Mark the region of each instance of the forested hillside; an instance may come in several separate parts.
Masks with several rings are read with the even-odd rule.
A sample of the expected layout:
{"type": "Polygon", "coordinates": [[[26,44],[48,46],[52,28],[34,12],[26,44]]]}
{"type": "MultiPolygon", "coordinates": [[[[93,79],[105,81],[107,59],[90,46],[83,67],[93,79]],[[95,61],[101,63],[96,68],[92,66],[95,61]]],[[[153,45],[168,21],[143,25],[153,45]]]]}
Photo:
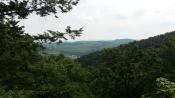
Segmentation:
{"type": "MultiPolygon", "coordinates": [[[[175,33],[174,31],[172,32],[168,32],[164,34],[148,38],[149,39],[144,39],[139,41],[135,41],[130,43],[127,45],[126,46],[132,45],[133,44],[137,44],[140,48],[145,49],[147,49],[160,48],[162,44],[164,41],[165,40],[168,38],[173,37],[175,37],[175,33]]],[[[95,65],[99,65],[99,63],[103,62],[101,61],[101,57],[104,57],[102,56],[101,56],[103,51],[105,50],[101,51],[99,51],[92,53],[91,53],[87,55],[85,55],[78,59],[79,63],[80,61],[83,66],[87,65],[88,66],[95,65]]],[[[112,49],[118,48],[116,47],[112,49]]]]}
{"type": "Polygon", "coordinates": [[[70,42],[66,42],[59,44],[58,43],[44,44],[45,49],[42,51],[48,54],[56,55],[63,54],[68,57],[74,56],[78,57],[89,54],[90,53],[97,51],[99,51],[105,48],[109,48],[116,47],[122,44],[126,44],[133,41],[134,40],[128,39],[117,39],[119,40],[103,41],[84,41],[70,42]]]}
{"type": "Polygon", "coordinates": [[[168,80],[166,79],[169,79],[173,81],[175,80],[174,74],[175,64],[175,57],[174,59],[175,53],[175,36],[166,36],[172,33],[173,34],[175,33],[173,32],[169,33],[161,36],[162,39],[157,39],[157,35],[155,38],[158,40],[155,40],[153,36],[150,41],[150,39],[149,39],[131,43],[127,45],[122,45],[118,47],[109,49],[105,49],[101,51],[89,54],[89,55],[83,57],[78,60],[84,67],[89,69],[90,72],[94,74],[92,81],[93,92],[101,98],[140,98],[142,95],[142,98],[148,97],[155,98],[174,98],[174,84],[168,80]],[[152,41],[153,40],[160,43],[155,46],[158,48],[153,48],[152,44],[150,44],[150,47],[146,47],[147,49],[144,48],[141,43],[147,42],[151,43],[152,41]],[[165,77],[163,78],[158,78],[160,77],[165,77]]]}
{"type": "Polygon", "coordinates": [[[161,47],[161,43],[167,38],[170,37],[175,36],[175,31],[171,31],[173,32],[168,32],[168,33],[156,36],[148,38],[149,39],[143,39],[145,40],[138,41],[138,45],[143,48],[147,49],[148,48],[160,48],[161,47]]]}

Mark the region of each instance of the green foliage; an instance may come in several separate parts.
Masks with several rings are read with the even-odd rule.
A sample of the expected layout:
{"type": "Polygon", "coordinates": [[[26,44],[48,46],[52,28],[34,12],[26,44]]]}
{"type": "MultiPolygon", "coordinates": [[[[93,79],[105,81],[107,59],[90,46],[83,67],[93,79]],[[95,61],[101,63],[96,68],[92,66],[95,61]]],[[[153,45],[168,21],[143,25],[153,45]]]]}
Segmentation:
{"type": "Polygon", "coordinates": [[[163,96],[170,96],[168,97],[174,98],[175,96],[175,83],[168,80],[169,79],[163,78],[157,78],[156,82],[157,84],[158,89],[158,93],[163,94],[165,95],[163,96]]]}
{"type": "Polygon", "coordinates": [[[0,58],[0,67],[1,65],[0,71],[2,72],[0,76],[0,78],[6,77],[6,78],[11,76],[12,75],[19,69],[26,69],[28,64],[31,63],[35,62],[39,56],[37,50],[37,49],[40,45],[38,43],[34,43],[34,39],[29,35],[27,34],[23,34],[22,27],[19,27],[16,22],[12,22],[8,24],[3,22],[0,22],[0,58]]]}
{"type": "Polygon", "coordinates": [[[164,41],[165,40],[170,37],[175,36],[175,31],[171,31],[173,32],[168,32],[168,33],[156,36],[148,38],[149,39],[143,39],[145,40],[138,41],[138,45],[142,48],[144,49],[153,48],[160,48],[162,44],[164,41]]]}
{"type": "Polygon", "coordinates": [[[145,55],[147,55],[136,45],[134,45],[129,47],[125,46],[122,46],[118,48],[112,49],[108,49],[104,50],[102,54],[103,58],[103,60],[102,58],[103,64],[96,67],[98,68],[94,71],[93,71],[95,75],[95,81],[93,81],[92,85],[96,86],[96,88],[94,91],[95,93],[100,94],[99,97],[108,98],[113,98],[117,97],[122,98],[139,98],[141,94],[142,94],[144,89],[143,87],[147,84],[146,81],[144,81],[147,76],[145,72],[144,74],[145,69],[143,65],[143,60],[145,59],[145,55]],[[139,83],[143,82],[142,83],[142,84],[139,83]]]}
{"type": "Polygon", "coordinates": [[[11,78],[5,78],[7,79],[0,82],[3,86],[2,93],[1,95],[4,96],[16,98],[55,98],[59,97],[64,98],[88,98],[92,96],[91,92],[88,86],[88,83],[91,75],[87,70],[83,69],[80,65],[69,59],[61,57],[57,57],[51,56],[53,57],[46,57],[40,62],[33,64],[35,65],[30,65],[28,69],[24,71],[23,70],[19,71],[17,71],[13,77],[13,81],[11,81],[11,78]],[[8,90],[7,91],[3,90],[4,89],[8,90]]]}
{"type": "Polygon", "coordinates": [[[145,94],[141,96],[144,98],[175,98],[175,83],[168,80],[168,79],[160,77],[161,78],[157,78],[155,82],[156,86],[156,92],[155,92],[151,94],[145,94]]]}
{"type": "MultiPolygon", "coordinates": [[[[102,51],[94,53],[79,59],[82,64],[88,66],[89,63],[90,65],[89,69],[90,71],[95,76],[93,76],[91,84],[91,88],[94,94],[101,98],[101,97],[106,98],[139,98],[142,96],[140,95],[149,96],[154,96],[155,93],[156,95],[157,96],[162,96],[162,94],[156,94],[157,88],[155,84],[155,80],[159,77],[165,77],[172,80],[175,80],[174,66],[175,64],[174,56],[175,50],[174,48],[175,44],[175,40],[173,36],[169,37],[168,38],[165,34],[165,37],[161,44],[160,44],[158,48],[153,48],[150,43],[150,47],[144,48],[138,44],[140,42],[134,42],[127,45],[122,45],[116,48],[106,49],[102,51]],[[85,61],[87,62],[82,62],[85,61]],[[99,62],[94,62],[97,61],[99,62]]],[[[152,97],[155,98],[159,98],[161,97],[152,97]]],[[[168,98],[170,97],[166,97],[164,98],[168,98]]],[[[149,38],[148,41],[149,43],[149,38]]]]}
{"type": "Polygon", "coordinates": [[[63,12],[67,12],[71,10],[73,6],[77,5],[79,0],[1,0],[0,3],[0,73],[0,98],[138,98],[146,96],[154,98],[174,98],[174,88],[175,82],[170,82],[175,80],[175,41],[174,32],[166,34],[165,36],[162,35],[138,42],[134,42],[127,45],[122,45],[118,47],[109,49],[105,49],[89,56],[85,56],[77,61],[81,62],[86,61],[82,64],[90,67],[83,67],[75,61],[67,58],[62,55],[58,56],[52,56],[42,55],[37,52],[42,49],[42,42],[56,42],[54,41],[62,42],[62,40],[67,40],[66,34],[73,39],[81,35],[82,29],[77,30],[73,30],[68,26],[65,33],[51,30],[37,36],[32,36],[23,32],[23,27],[18,25],[19,19],[25,19],[29,15],[33,13],[37,14],[41,16],[45,16],[58,13],[59,11],[63,12]],[[160,77],[166,77],[164,78],[158,78],[160,77]]]}
{"type": "Polygon", "coordinates": [[[43,34],[39,34],[38,36],[33,36],[26,34],[23,30],[24,27],[18,25],[20,19],[25,19],[29,15],[33,13],[37,14],[41,16],[45,16],[58,13],[59,11],[63,12],[67,12],[71,10],[73,6],[77,5],[79,0],[20,0],[1,0],[0,3],[0,69],[1,73],[0,78],[0,97],[5,98],[55,98],[59,97],[64,98],[80,98],[85,97],[91,96],[87,83],[89,78],[90,73],[83,69],[82,69],[80,65],[71,60],[67,59],[62,56],[56,57],[44,57],[39,54],[38,50],[42,48],[42,41],[51,42],[56,42],[54,41],[62,42],[62,40],[67,40],[66,35],[71,36],[69,37],[73,39],[81,35],[82,29],[77,30],[73,30],[68,26],[66,29],[65,33],[62,32],[49,30],[43,34]]]}
{"type": "Polygon", "coordinates": [[[4,0],[0,1],[0,53],[0,59],[1,71],[4,73],[0,75],[3,77],[11,77],[17,70],[22,69],[24,70],[27,69],[28,65],[33,63],[40,59],[40,55],[38,53],[38,49],[43,47],[42,46],[42,41],[53,42],[58,40],[61,43],[62,39],[66,39],[64,35],[69,35],[70,37],[74,39],[76,37],[81,35],[82,29],[76,30],[71,30],[71,27],[68,26],[65,33],[60,32],[56,31],[51,31],[51,30],[47,33],[41,34],[37,36],[32,36],[28,34],[26,34],[23,30],[24,26],[19,26],[18,24],[21,18],[23,19],[27,18],[27,16],[35,12],[35,13],[40,15],[43,16],[49,15],[50,13],[54,13],[55,15],[58,11],[58,7],[62,12],[66,12],[71,10],[73,5],[74,7],[78,2],[78,0],[74,1],[61,0],[4,0]]]}
{"type": "MultiPolygon", "coordinates": [[[[34,80],[35,82],[30,85],[33,85],[33,89],[41,93],[35,95],[36,98],[53,98],[57,97],[66,98],[85,98],[89,96],[90,96],[90,92],[88,91],[88,87],[85,83],[89,81],[88,78],[90,74],[90,73],[83,69],[76,63],[68,59],[57,59],[57,61],[52,61],[48,60],[47,63],[42,63],[36,64],[40,66],[33,66],[31,72],[31,73],[35,73],[33,74],[34,80]]],[[[53,59],[55,58],[50,58],[53,59]]]]}
{"type": "Polygon", "coordinates": [[[72,6],[76,6],[78,4],[79,0],[2,0],[0,3],[0,18],[7,18],[7,16],[9,17],[13,17],[18,16],[20,18],[25,18],[30,14],[35,12],[37,14],[41,16],[45,16],[47,15],[54,14],[58,13],[58,9],[60,9],[62,13],[68,12],[74,7],[72,6]]]}
{"type": "MultiPolygon", "coordinates": [[[[48,15],[53,14],[57,17],[56,15],[59,11],[64,12],[62,13],[68,12],[75,6],[78,4],[79,0],[4,0],[0,1],[0,22],[2,22],[10,25],[11,29],[15,29],[14,34],[16,34],[18,36],[23,37],[24,31],[23,33],[22,28],[24,27],[16,26],[19,21],[19,20],[16,19],[24,19],[31,14],[34,13],[43,17],[48,15]]],[[[46,41],[52,42],[59,41],[61,44],[62,40],[67,40],[66,35],[70,36],[70,38],[75,39],[75,38],[80,36],[83,29],[81,28],[78,30],[72,30],[70,26],[67,26],[67,27],[64,33],[59,31],[55,31],[49,30],[43,34],[38,34],[38,36],[35,36],[27,35],[28,37],[38,41],[41,42],[46,41]]]]}

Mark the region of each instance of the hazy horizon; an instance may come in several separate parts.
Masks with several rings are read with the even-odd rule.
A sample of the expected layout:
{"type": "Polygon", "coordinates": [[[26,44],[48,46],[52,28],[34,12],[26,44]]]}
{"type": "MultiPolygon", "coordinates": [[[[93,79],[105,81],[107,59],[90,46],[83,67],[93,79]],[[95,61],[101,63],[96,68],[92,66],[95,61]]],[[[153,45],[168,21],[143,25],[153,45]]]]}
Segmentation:
{"type": "Polygon", "coordinates": [[[62,42],[80,42],[83,41],[81,42],[85,41],[84,42],[88,41],[86,42],[93,41],[109,41],[122,40],[136,40],[134,39],[123,38],[121,39],[114,39],[110,40],[112,39],[102,40],[66,40],[62,42]]]}
{"type": "Polygon", "coordinates": [[[137,40],[144,39],[158,35],[175,30],[175,1],[173,0],[166,1],[164,0],[128,0],[110,0],[106,1],[98,0],[80,0],[78,6],[74,7],[72,11],[68,13],[64,14],[58,14],[59,19],[56,19],[53,15],[46,17],[42,18],[38,16],[34,15],[30,15],[27,20],[23,20],[22,19],[21,24],[25,26],[25,31],[31,33],[29,34],[34,34],[41,33],[47,30],[57,30],[64,31],[65,27],[70,25],[73,29],[77,29],[83,27],[84,29],[82,36],[76,39],[76,41],[92,41],[105,40],[126,39],[124,38],[137,40]]]}

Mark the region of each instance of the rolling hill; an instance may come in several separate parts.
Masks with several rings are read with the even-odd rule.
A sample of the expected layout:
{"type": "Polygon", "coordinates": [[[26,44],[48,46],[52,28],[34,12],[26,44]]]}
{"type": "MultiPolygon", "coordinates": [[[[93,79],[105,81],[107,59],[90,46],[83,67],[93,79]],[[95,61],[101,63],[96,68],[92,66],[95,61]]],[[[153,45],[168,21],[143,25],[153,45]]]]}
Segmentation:
{"type": "Polygon", "coordinates": [[[55,43],[49,44],[44,44],[44,46],[46,49],[44,50],[42,50],[48,54],[56,55],[60,54],[64,54],[64,55],[69,57],[76,58],[81,56],[86,55],[93,52],[99,51],[105,48],[109,48],[116,47],[122,44],[126,44],[133,41],[134,40],[128,39],[119,39],[115,40],[101,41],[83,41],[71,42],[67,42],[59,44],[55,43]]]}

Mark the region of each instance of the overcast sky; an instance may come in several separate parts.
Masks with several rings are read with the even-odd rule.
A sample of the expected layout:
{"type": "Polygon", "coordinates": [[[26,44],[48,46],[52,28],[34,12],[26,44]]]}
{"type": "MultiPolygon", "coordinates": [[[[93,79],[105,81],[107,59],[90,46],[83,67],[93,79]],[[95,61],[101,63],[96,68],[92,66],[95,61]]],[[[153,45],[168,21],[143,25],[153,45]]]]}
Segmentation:
{"type": "Polygon", "coordinates": [[[57,19],[53,17],[55,16],[50,16],[43,18],[33,15],[29,16],[27,20],[22,20],[21,24],[25,25],[25,30],[31,34],[34,34],[41,33],[49,29],[52,30],[59,30],[64,31],[64,28],[69,25],[76,29],[81,27],[85,28],[82,36],[76,40],[109,40],[126,38],[135,39],[144,39],[153,36],[165,33],[171,31],[175,30],[175,0],[80,0],[79,4],[70,12],[65,14],[58,14],[59,18],[57,19]]]}

